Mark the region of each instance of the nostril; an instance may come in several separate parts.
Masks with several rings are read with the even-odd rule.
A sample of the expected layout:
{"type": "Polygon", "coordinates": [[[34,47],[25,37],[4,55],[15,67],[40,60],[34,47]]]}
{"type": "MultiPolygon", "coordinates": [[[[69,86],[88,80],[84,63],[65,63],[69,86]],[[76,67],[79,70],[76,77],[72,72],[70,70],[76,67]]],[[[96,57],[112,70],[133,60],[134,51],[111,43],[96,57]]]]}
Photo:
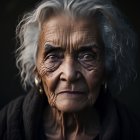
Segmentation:
{"type": "Polygon", "coordinates": [[[80,79],[82,76],[83,75],[79,72],[77,72],[76,79],[80,79]]]}
{"type": "Polygon", "coordinates": [[[66,81],[66,79],[65,78],[61,78],[61,81],[66,81]]]}
{"type": "Polygon", "coordinates": [[[67,78],[66,77],[65,73],[63,71],[60,76],[60,80],[62,81],[66,81],[67,78]]]}

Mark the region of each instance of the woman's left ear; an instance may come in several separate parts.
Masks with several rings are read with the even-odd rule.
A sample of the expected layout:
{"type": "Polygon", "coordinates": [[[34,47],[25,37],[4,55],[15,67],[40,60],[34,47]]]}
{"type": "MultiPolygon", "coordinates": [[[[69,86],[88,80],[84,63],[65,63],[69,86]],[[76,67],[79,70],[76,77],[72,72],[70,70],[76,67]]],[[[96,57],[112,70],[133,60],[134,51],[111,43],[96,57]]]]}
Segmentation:
{"type": "Polygon", "coordinates": [[[105,94],[106,92],[108,87],[108,83],[107,80],[108,82],[106,74],[103,79],[102,85],[104,89],[105,94]]]}

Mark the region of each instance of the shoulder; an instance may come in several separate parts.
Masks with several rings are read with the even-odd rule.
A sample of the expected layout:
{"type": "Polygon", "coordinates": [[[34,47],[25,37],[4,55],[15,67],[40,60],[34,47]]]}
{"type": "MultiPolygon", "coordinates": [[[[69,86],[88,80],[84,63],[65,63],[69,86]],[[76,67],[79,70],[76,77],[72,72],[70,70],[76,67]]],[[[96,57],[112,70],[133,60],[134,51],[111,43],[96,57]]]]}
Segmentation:
{"type": "Polygon", "coordinates": [[[0,110],[0,119],[5,113],[5,115],[10,113],[10,114],[16,110],[18,110],[21,106],[23,102],[24,98],[24,96],[21,96],[13,100],[5,106],[0,110]]]}
{"type": "Polygon", "coordinates": [[[42,96],[42,95],[35,93],[38,92],[34,89],[31,89],[28,94],[25,95],[27,96],[21,96],[16,99],[12,101],[0,111],[0,140],[6,140],[4,139],[13,140],[21,140],[25,139],[25,135],[27,136],[33,133],[34,129],[35,129],[34,124],[38,124],[33,122],[37,122],[40,115],[42,113],[44,102],[46,99],[46,97],[44,101],[44,97],[45,95],[42,96]],[[25,133],[26,130],[26,135],[25,133]]]}
{"type": "Polygon", "coordinates": [[[119,116],[120,118],[124,118],[122,117],[126,118],[126,117],[130,119],[130,120],[134,120],[132,119],[136,120],[140,120],[139,116],[137,115],[124,104],[117,100],[114,100],[115,105],[119,116]]]}
{"type": "Polygon", "coordinates": [[[14,124],[13,121],[16,122],[20,122],[20,120],[22,113],[22,105],[25,97],[23,96],[21,96],[12,101],[8,104],[1,110],[0,111],[0,139],[2,139],[3,138],[6,131],[11,131],[9,130],[8,129],[9,125],[13,125],[14,124]]]}
{"type": "Polygon", "coordinates": [[[138,115],[137,115],[128,108],[127,107],[125,104],[120,103],[120,102],[115,100],[116,110],[117,108],[118,116],[120,121],[122,132],[125,130],[128,130],[128,133],[131,133],[133,135],[133,139],[136,139],[140,137],[140,119],[138,115]]]}
{"type": "Polygon", "coordinates": [[[21,96],[13,100],[3,108],[0,110],[0,121],[2,117],[3,118],[4,117],[5,119],[5,116],[10,115],[12,115],[15,111],[19,112],[21,109],[22,104],[24,99],[24,96],[21,96]]]}

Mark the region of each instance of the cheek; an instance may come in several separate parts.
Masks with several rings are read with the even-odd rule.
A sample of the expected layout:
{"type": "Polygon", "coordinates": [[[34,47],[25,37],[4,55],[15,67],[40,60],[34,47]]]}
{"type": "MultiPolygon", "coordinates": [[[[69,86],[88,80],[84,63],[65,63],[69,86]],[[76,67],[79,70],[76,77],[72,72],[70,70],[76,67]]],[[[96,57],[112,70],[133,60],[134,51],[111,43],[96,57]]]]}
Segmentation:
{"type": "Polygon", "coordinates": [[[98,93],[100,90],[100,88],[104,80],[104,67],[100,66],[102,67],[97,67],[97,68],[92,70],[85,73],[85,79],[86,79],[89,90],[89,93],[92,94],[98,94],[98,93]]]}
{"type": "Polygon", "coordinates": [[[49,63],[45,61],[44,61],[42,62],[41,62],[39,66],[38,71],[41,77],[45,76],[43,75],[48,75],[46,76],[52,75],[50,74],[57,70],[58,67],[60,66],[61,62],[49,63]]]}
{"type": "Polygon", "coordinates": [[[53,63],[48,63],[44,61],[42,61],[38,67],[38,72],[42,80],[44,88],[49,90],[50,92],[54,92],[55,86],[57,85],[57,81],[59,80],[57,80],[59,76],[58,67],[60,66],[61,62],[53,63]]]}
{"type": "Polygon", "coordinates": [[[53,77],[50,76],[50,77],[44,75],[42,78],[42,80],[43,88],[48,99],[48,101],[50,105],[50,106],[54,107],[56,103],[57,94],[56,96],[55,91],[55,82],[53,78],[53,77]]]}
{"type": "Polygon", "coordinates": [[[47,63],[40,63],[40,67],[38,67],[38,71],[42,81],[42,85],[46,95],[48,99],[48,101],[50,105],[51,106],[55,106],[55,104],[57,96],[55,93],[55,90],[58,84],[59,76],[59,70],[57,69],[54,70],[56,71],[49,71],[51,70],[47,68],[49,67],[45,64],[47,63]]]}
{"type": "Polygon", "coordinates": [[[103,71],[101,70],[91,70],[93,71],[88,72],[85,77],[86,79],[89,91],[88,98],[88,103],[89,105],[93,105],[96,101],[100,92],[101,87],[103,80],[103,71]]]}
{"type": "Polygon", "coordinates": [[[49,94],[50,93],[54,93],[55,91],[56,86],[56,82],[57,80],[55,75],[54,74],[50,74],[48,75],[43,75],[41,78],[44,90],[45,90],[45,92],[49,94]]]}

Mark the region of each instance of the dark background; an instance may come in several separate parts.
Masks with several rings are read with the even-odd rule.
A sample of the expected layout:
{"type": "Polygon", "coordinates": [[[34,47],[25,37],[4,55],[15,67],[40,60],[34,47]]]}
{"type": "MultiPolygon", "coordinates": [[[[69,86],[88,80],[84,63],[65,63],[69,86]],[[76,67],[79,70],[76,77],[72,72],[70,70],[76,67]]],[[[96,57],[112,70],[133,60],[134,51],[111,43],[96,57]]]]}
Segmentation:
{"type": "MultiPolygon", "coordinates": [[[[38,4],[40,0],[6,0],[1,0],[0,9],[0,109],[6,104],[13,99],[21,95],[21,94],[25,94],[25,92],[22,88],[20,84],[20,78],[19,80],[18,70],[16,69],[15,62],[15,58],[14,51],[16,48],[15,30],[16,26],[24,13],[34,8],[37,2],[38,4]]],[[[135,82],[133,83],[118,96],[118,99],[122,102],[127,105],[129,109],[140,116],[140,67],[139,63],[140,57],[139,52],[140,54],[140,50],[139,48],[137,55],[137,65],[138,76],[135,82]]],[[[134,30],[137,34],[139,39],[140,35],[140,15],[139,17],[140,12],[139,5],[137,1],[138,0],[116,0],[115,4],[118,6],[121,11],[125,14],[129,21],[132,25],[134,30]]]]}

